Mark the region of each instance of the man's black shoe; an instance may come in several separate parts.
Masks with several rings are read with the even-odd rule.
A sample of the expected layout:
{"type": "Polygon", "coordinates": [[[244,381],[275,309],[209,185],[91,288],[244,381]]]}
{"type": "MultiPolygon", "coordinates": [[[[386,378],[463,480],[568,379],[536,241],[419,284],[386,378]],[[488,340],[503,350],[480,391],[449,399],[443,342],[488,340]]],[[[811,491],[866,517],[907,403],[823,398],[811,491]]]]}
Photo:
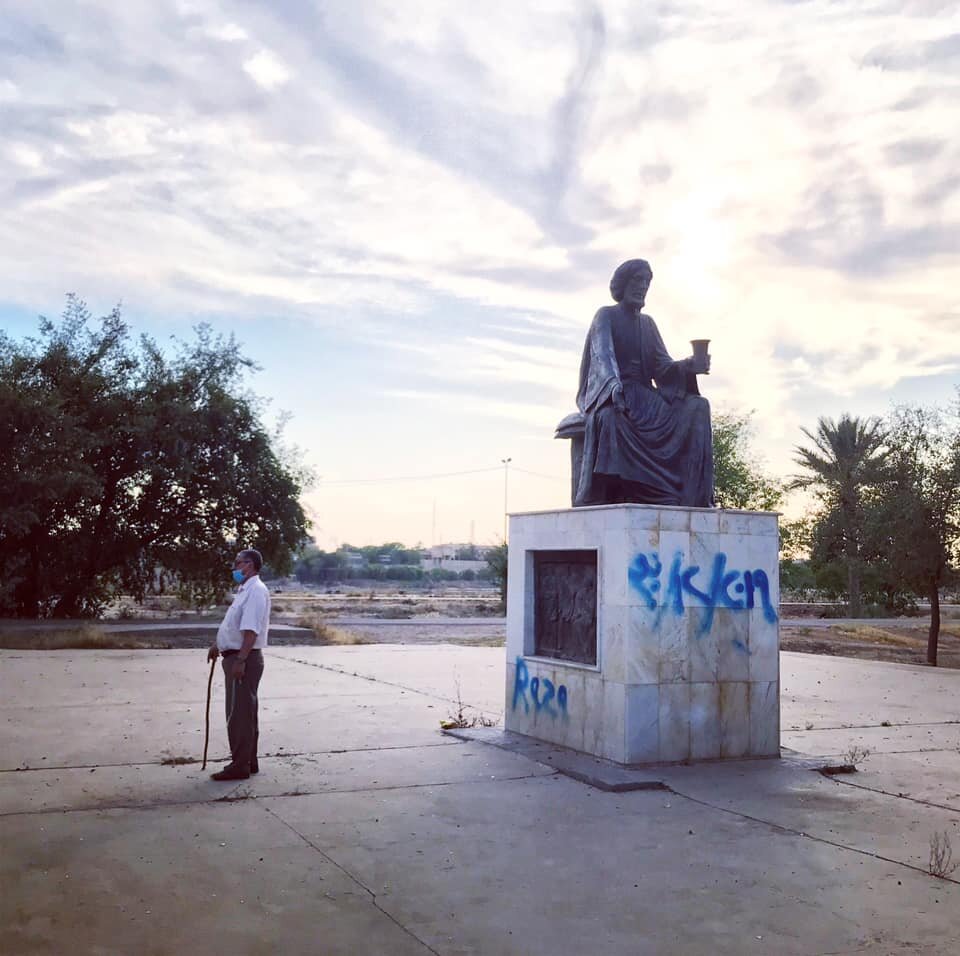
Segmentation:
{"type": "Polygon", "coordinates": [[[211,779],[218,781],[242,780],[250,778],[251,773],[229,766],[218,772],[211,774],[211,779]]]}

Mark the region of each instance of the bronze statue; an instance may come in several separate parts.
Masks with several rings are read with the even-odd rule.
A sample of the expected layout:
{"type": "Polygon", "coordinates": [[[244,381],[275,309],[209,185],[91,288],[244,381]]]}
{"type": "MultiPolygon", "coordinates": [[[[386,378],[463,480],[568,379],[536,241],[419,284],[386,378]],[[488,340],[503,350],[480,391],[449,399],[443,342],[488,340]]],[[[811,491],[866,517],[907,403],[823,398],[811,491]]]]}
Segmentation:
{"type": "Polygon", "coordinates": [[[573,502],[574,506],[627,502],[700,507],[713,506],[713,459],[709,402],[699,394],[696,375],[709,373],[710,359],[702,339],[691,357],[675,362],[667,352],[653,319],[642,312],[653,271],[644,259],[632,259],[617,267],[609,286],[617,305],[601,307],[594,318],[584,346],[577,402],[580,414],[566,418],[558,429],[558,437],[574,437],[573,502]],[[582,433],[582,451],[577,447],[582,433]]]}

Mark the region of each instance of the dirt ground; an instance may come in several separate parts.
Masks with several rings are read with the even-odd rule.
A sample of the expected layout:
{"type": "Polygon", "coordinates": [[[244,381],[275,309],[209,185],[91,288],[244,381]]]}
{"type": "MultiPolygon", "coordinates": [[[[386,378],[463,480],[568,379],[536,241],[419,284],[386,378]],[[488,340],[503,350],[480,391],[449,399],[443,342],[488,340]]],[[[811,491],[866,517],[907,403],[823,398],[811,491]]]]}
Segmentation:
{"type": "MultiPolygon", "coordinates": [[[[270,639],[272,644],[354,644],[377,643],[406,644],[445,643],[480,646],[499,646],[505,642],[505,621],[497,590],[491,588],[446,586],[426,589],[342,587],[326,591],[274,588],[272,621],[292,629],[273,628],[270,639]]],[[[103,622],[0,622],[0,647],[50,646],[205,647],[210,644],[212,626],[221,619],[224,608],[208,608],[201,612],[183,612],[172,598],[159,598],[142,607],[121,601],[103,622]],[[68,632],[72,630],[86,642],[72,641],[68,632]]],[[[804,610],[794,605],[783,607],[780,640],[782,650],[923,665],[926,661],[928,617],[918,617],[871,621],[824,620],[799,613],[804,610]]],[[[947,608],[942,618],[938,663],[942,667],[960,668],[960,609],[947,608]]]]}
{"type": "MultiPolygon", "coordinates": [[[[347,589],[329,593],[291,591],[274,595],[274,617],[287,623],[308,623],[312,618],[327,622],[330,626],[368,643],[417,643],[498,644],[504,641],[505,629],[498,593],[490,588],[438,588],[426,593],[412,590],[347,589]],[[477,618],[492,618],[487,624],[477,618]]],[[[816,610],[793,604],[782,609],[781,648],[790,651],[916,664],[926,663],[928,617],[899,618],[892,621],[833,621],[812,617],[816,610]]],[[[960,611],[947,608],[942,617],[938,661],[940,666],[960,668],[960,611]]]]}
{"type": "MultiPolygon", "coordinates": [[[[853,622],[811,622],[785,619],[781,625],[780,644],[782,650],[911,664],[926,664],[929,618],[899,618],[896,623],[885,621],[876,624],[868,620],[853,622]]],[[[942,620],[938,646],[938,666],[960,669],[960,620],[947,618],[942,620]]]]}

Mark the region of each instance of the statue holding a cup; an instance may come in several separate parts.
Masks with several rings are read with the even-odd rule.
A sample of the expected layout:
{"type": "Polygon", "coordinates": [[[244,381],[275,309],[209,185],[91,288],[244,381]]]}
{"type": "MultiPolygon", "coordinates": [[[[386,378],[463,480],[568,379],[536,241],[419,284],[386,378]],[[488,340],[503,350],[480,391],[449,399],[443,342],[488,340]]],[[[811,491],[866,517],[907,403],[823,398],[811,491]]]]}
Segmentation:
{"type": "Polygon", "coordinates": [[[653,319],[642,311],[653,274],[648,262],[633,258],[616,268],[609,286],[616,305],[602,307],[593,319],[585,344],[581,366],[577,405],[584,422],[583,453],[575,483],[575,506],[629,502],[697,507],[713,507],[713,458],[709,402],[700,395],[696,376],[710,373],[709,339],[692,339],[693,355],[678,361],[669,356],[653,319]]]}

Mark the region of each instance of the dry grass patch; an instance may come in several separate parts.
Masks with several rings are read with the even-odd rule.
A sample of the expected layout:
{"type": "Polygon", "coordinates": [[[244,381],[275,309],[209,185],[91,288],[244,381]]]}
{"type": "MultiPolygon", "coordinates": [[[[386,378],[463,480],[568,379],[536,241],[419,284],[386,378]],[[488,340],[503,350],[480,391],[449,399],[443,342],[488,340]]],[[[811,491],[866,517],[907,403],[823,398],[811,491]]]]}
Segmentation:
{"type": "Polygon", "coordinates": [[[394,619],[409,619],[419,614],[431,613],[436,611],[435,607],[429,606],[425,608],[418,609],[412,606],[386,605],[373,612],[372,616],[376,618],[389,620],[394,619]]]}
{"type": "Polygon", "coordinates": [[[315,614],[309,614],[300,616],[295,622],[297,627],[305,628],[311,630],[317,643],[328,645],[357,645],[375,643],[363,636],[331,625],[320,616],[315,614]]]}
{"type": "Polygon", "coordinates": [[[842,639],[870,643],[888,644],[897,646],[910,647],[914,645],[916,638],[912,638],[906,635],[898,634],[868,624],[857,624],[855,625],[840,625],[830,628],[831,636],[842,639]]]}
{"type": "Polygon", "coordinates": [[[43,650],[82,649],[168,649],[173,646],[167,641],[138,637],[125,633],[113,633],[104,630],[95,624],[85,624],[76,627],[10,628],[0,629],[0,648],[24,650],[32,649],[43,650]]]}

